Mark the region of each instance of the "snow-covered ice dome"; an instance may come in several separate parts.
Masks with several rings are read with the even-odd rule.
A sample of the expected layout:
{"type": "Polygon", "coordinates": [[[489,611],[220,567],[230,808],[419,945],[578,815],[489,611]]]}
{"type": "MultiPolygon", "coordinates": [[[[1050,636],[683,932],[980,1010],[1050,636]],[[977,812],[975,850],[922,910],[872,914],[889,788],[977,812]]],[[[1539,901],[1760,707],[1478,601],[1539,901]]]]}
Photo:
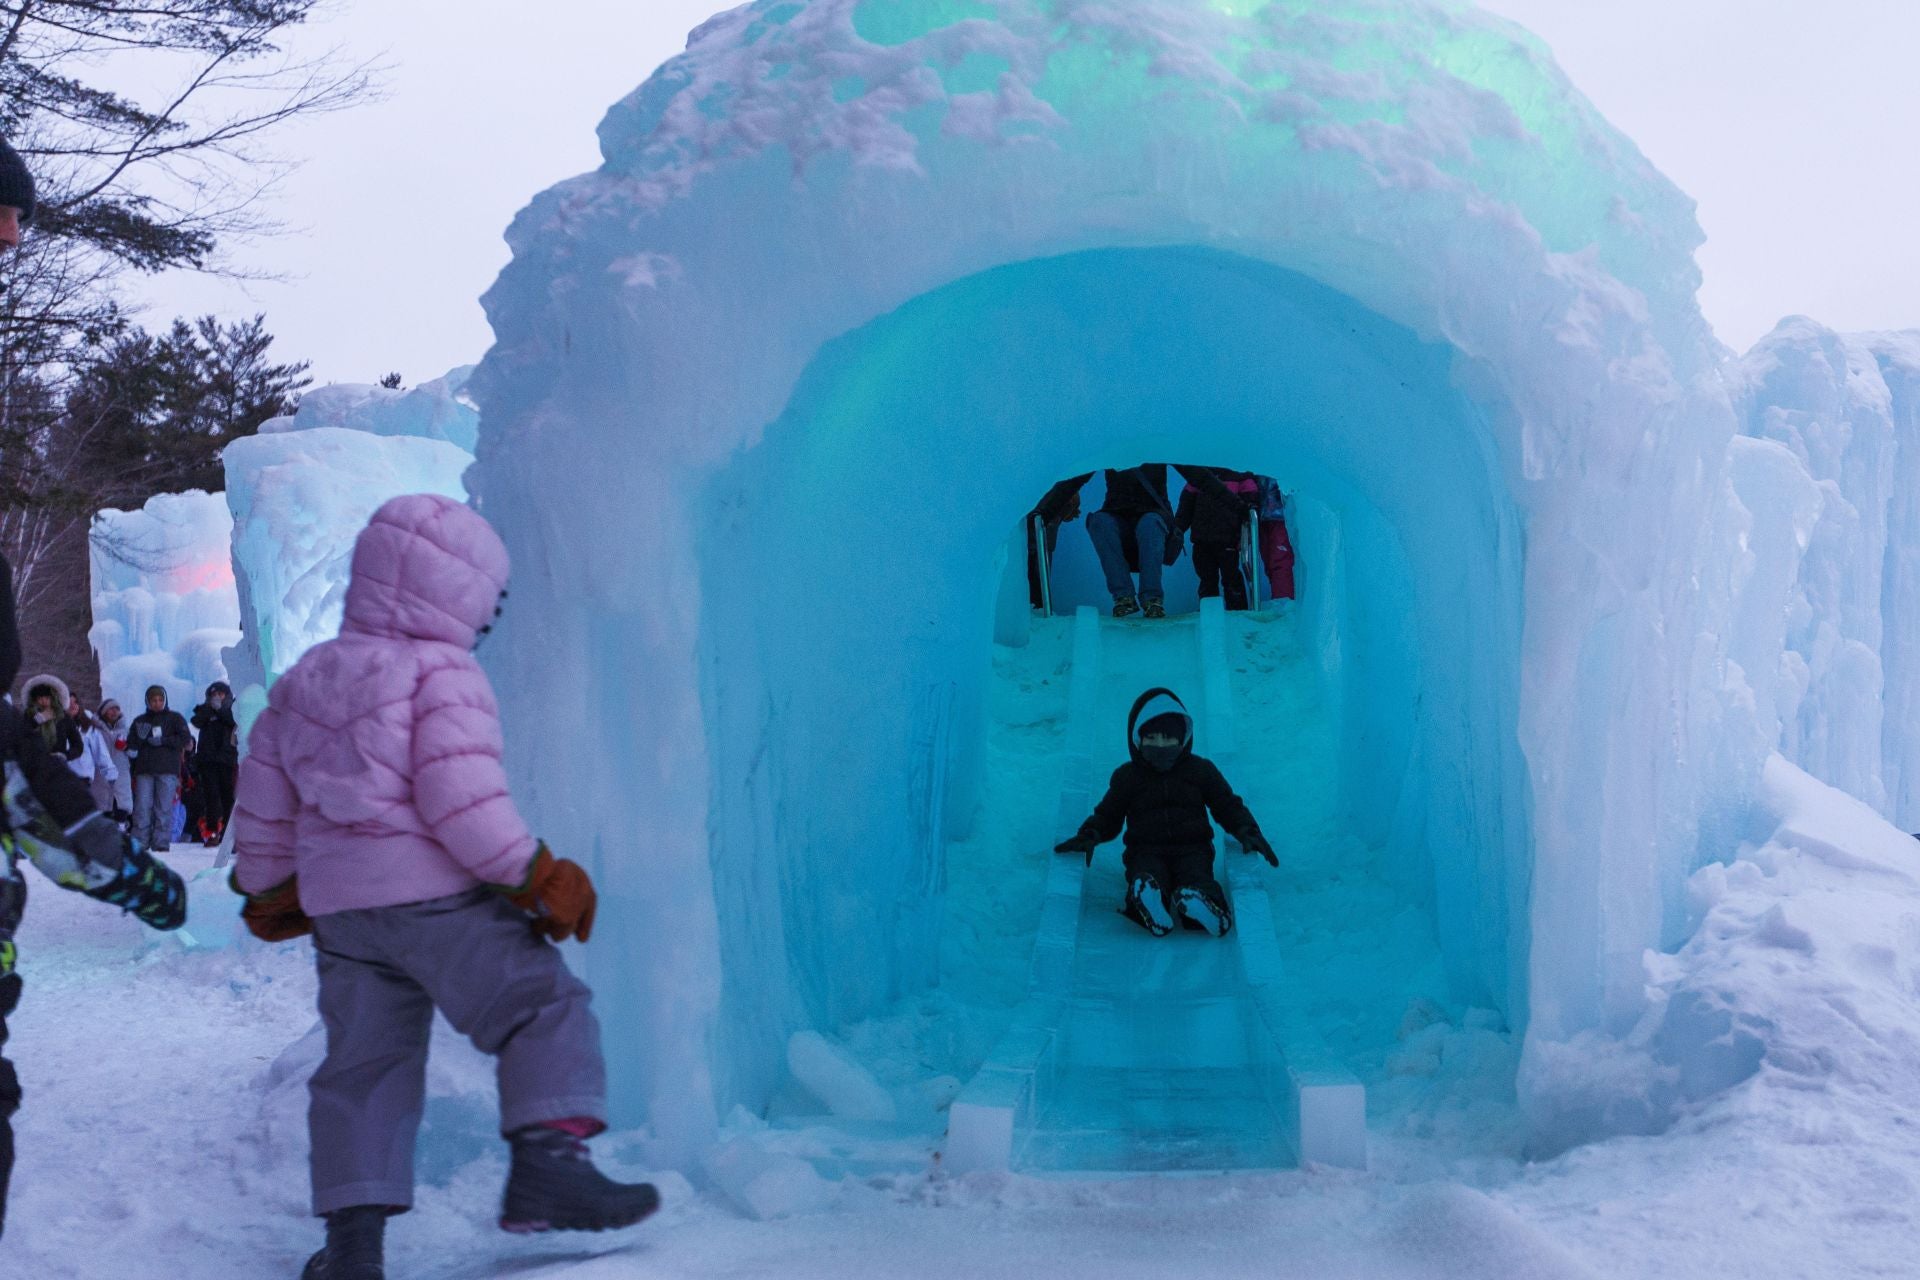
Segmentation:
{"type": "Polygon", "coordinates": [[[790,1034],[867,1018],[934,980],[951,844],[965,839],[980,810],[995,606],[1008,534],[1055,479],[1156,458],[1226,465],[1280,477],[1312,526],[1301,612],[1333,694],[1340,794],[1353,833],[1387,852],[1409,899],[1431,917],[1452,992],[1527,1037],[1520,1097],[1544,1142],[1572,1140],[1593,1117],[1561,1096],[1563,1046],[1632,1027],[1647,1007],[1646,954],[1687,936],[1689,874],[1735,848],[1785,715],[1776,669],[1804,546],[1767,535],[1781,511],[1817,522],[1817,501],[1760,441],[1735,443],[1739,386],[1698,307],[1694,206],[1571,86],[1539,42],[1510,23],[1451,0],[1135,0],[760,0],[719,16],[600,125],[603,167],[541,194],[510,229],[514,259],[485,300],[498,340],[470,384],[483,416],[470,487],[516,556],[511,608],[488,650],[526,805],[554,848],[595,868],[609,905],[587,961],[610,1029],[619,1110],[681,1152],[699,1149],[732,1103],[760,1106],[781,1086],[790,1034]],[[575,725],[585,744],[556,752],[553,723],[575,725]]]}

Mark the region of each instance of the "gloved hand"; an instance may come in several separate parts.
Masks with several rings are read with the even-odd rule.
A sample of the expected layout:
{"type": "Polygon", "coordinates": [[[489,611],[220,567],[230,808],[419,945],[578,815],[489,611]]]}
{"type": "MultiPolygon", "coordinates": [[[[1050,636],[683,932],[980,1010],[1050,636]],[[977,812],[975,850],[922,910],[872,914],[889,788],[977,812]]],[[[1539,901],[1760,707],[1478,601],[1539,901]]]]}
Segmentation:
{"type": "Polygon", "coordinates": [[[1077,834],[1076,835],[1056,845],[1054,851],[1063,854],[1078,853],[1083,854],[1089,866],[1098,842],[1093,836],[1077,834]]]}
{"type": "Polygon", "coordinates": [[[571,860],[556,859],[542,841],[538,846],[525,883],[517,888],[503,888],[510,903],[537,917],[538,928],[557,944],[575,936],[583,943],[589,940],[597,909],[597,894],[587,872],[571,860]]]}
{"type": "Polygon", "coordinates": [[[1237,838],[1246,852],[1260,855],[1271,867],[1278,868],[1279,861],[1275,852],[1267,840],[1259,832],[1250,832],[1237,838]]]}
{"type": "MultiPolygon", "coordinates": [[[[288,941],[310,934],[313,928],[311,920],[301,907],[298,895],[297,875],[266,891],[248,895],[242,911],[242,919],[249,931],[260,940],[274,943],[288,941]]],[[[245,893],[238,884],[237,871],[228,881],[236,893],[245,893]]]]}
{"type": "Polygon", "coordinates": [[[1164,565],[1170,567],[1177,563],[1184,553],[1185,547],[1185,535],[1179,530],[1170,530],[1167,536],[1163,557],[1164,565]]]}
{"type": "MultiPolygon", "coordinates": [[[[131,912],[145,924],[159,931],[171,931],[184,925],[187,912],[187,890],[181,877],[166,865],[128,840],[118,874],[114,879],[85,891],[88,896],[131,912]]],[[[125,836],[102,816],[100,820],[125,842],[125,836]]]]}

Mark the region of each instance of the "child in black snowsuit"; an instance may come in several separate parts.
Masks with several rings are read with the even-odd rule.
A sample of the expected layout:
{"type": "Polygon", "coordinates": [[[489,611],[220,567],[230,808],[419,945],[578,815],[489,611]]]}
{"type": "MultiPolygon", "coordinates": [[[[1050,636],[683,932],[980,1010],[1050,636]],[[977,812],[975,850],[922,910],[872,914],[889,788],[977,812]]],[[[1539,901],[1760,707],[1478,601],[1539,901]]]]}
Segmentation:
{"type": "Polygon", "coordinates": [[[1128,722],[1130,761],[1113,772],[1108,791],[1075,836],[1055,847],[1058,853],[1083,853],[1090,864],[1096,846],[1125,832],[1124,870],[1129,884],[1123,913],[1157,937],[1170,933],[1177,918],[1187,926],[1222,937],[1232,928],[1232,917],[1223,890],[1212,874],[1214,844],[1209,814],[1250,853],[1257,853],[1275,867],[1278,860],[1252,815],[1213,763],[1192,753],[1192,718],[1172,691],[1156,688],[1143,693],[1133,706],[1128,722]]]}

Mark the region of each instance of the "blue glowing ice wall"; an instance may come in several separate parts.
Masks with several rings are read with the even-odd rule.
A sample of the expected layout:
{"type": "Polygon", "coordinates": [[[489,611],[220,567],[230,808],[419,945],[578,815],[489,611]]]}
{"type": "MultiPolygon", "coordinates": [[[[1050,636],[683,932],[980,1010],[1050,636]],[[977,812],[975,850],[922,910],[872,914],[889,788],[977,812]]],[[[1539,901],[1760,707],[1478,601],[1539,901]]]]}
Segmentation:
{"type": "MultiPolygon", "coordinates": [[[[933,978],[944,842],[970,818],[999,549],[1034,496],[1063,474],[1154,457],[1243,466],[1277,474],[1304,496],[1331,575],[1309,608],[1341,701],[1351,813],[1394,848],[1411,892],[1432,905],[1462,998],[1494,1002],[1540,1046],[1635,1017],[1642,949],[1664,941],[1709,803],[1742,793],[1765,744],[1723,731],[1740,693],[1723,669],[1732,589],[1702,575],[1733,422],[1696,305],[1692,206],[1586,104],[1524,33],[1460,4],[1407,0],[1070,3],[1065,0],[764,0],[718,17],[601,126],[605,167],[541,195],[511,228],[514,261],[487,299],[498,340],[473,383],[484,412],[475,490],[516,554],[513,611],[489,650],[531,810],[557,849],[592,861],[607,891],[606,933],[587,954],[613,1040],[622,1114],[690,1153],[729,1103],[764,1099],[787,1031],[861,1016],[933,978]]],[[[1550,1083],[1522,1074],[1534,1115],[1551,1116],[1550,1083]]]]}

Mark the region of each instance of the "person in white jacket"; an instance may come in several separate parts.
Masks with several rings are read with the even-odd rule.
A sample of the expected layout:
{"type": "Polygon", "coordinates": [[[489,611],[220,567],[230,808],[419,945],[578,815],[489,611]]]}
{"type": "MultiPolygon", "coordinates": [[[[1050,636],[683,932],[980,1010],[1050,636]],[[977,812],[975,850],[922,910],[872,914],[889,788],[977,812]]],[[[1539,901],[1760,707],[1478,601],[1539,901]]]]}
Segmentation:
{"type": "Polygon", "coordinates": [[[88,784],[96,807],[104,814],[113,808],[114,786],[119,774],[111,746],[99,721],[84,709],[77,695],[70,695],[69,713],[80,730],[85,750],[80,758],[69,762],[69,767],[88,784]]]}
{"type": "Polygon", "coordinates": [[[114,768],[110,776],[112,806],[100,806],[111,815],[130,817],[133,807],[131,762],[127,752],[127,739],[129,724],[118,701],[110,698],[101,703],[96,716],[96,721],[114,768]]]}

